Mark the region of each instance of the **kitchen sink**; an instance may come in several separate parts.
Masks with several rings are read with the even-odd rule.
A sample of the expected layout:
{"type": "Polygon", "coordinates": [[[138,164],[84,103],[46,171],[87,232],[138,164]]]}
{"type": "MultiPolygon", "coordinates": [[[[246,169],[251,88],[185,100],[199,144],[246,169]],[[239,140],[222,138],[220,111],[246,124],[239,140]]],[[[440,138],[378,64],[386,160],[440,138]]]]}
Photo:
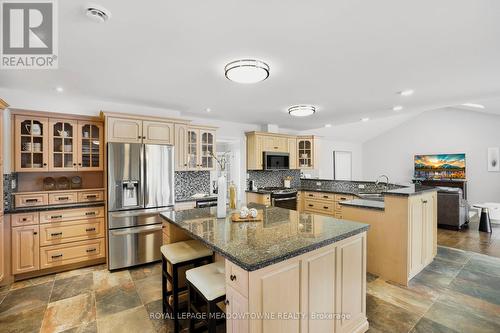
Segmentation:
{"type": "Polygon", "coordinates": [[[359,193],[358,196],[362,199],[366,200],[379,201],[384,201],[384,196],[380,193],[359,193]]]}

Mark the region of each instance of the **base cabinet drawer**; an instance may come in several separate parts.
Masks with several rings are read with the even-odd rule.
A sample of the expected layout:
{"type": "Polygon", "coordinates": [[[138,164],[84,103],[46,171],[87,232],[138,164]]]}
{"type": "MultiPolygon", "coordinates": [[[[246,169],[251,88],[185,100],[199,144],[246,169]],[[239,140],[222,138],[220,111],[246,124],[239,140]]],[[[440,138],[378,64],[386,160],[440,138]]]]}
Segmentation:
{"type": "Polygon", "coordinates": [[[104,192],[102,191],[88,191],[84,192],[79,192],[78,195],[78,202],[86,202],[99,201],[103,201],[104,199],[104,192]]]}
{"type": "Polygon", "coordinates": [[[61,245],[56,245],[41,247],[40,250],[40,268],[43,269],[58,266],[76,263],[78,262],[105,257],[105,242],[103,237],[99,239],[77,242],[61,245]]]}
{"type": "Polygon", "coordinates": [[[245,297],[248,297],[249,279],[249,273],[238,266],[232,263],[229,260],[225,260],[225,269],[226,285],[233,288],[245,297]]]}
{"type": "Polygon", "coordinates": [[[93,218],[101,218],[105,217],[103,205],[98,207],[92,207],[73,209],[65,209],[48,211],[44,212],[40,212],[40,223],[46,223],[66,221],[79,220],[93,218]]]}
{"type": "Polygon", "coordinates": [[[26,213],[12,214],[11,217],[11,226],[14,227],[29,225],[34,225],[39,223],[39,213],[37,212],[29,212],[31,213],[26,213]]]}
{"type": "Polygon", "coordinates": [[[58,222],[47,224],[42,224],[40,227],[40,246],[52,245],[98,238],[104,237],[104,218],[99,218],[97,219],[63,222],[58,222]]]}
{"type": "Polygon", "coordinates": [[[333,215],[334,213],[334,205],[333,203],[314,201],[306,200],[304,207],[305,211],[315,212],[323,214],[333,215]]]}
{"type": "Polygon", "coordinates": [[[26,207],[39,206],[43,206],[48,204],[48,194],[44,193],[40,194],[23,194],[15,195],[15,208],[26,207]]]}
{"type": "Polygon", "coordinates": [[[49,204],[59,204],[76,203],[77,201],[77,193],[49,193],[48,196],[49,204]]]}

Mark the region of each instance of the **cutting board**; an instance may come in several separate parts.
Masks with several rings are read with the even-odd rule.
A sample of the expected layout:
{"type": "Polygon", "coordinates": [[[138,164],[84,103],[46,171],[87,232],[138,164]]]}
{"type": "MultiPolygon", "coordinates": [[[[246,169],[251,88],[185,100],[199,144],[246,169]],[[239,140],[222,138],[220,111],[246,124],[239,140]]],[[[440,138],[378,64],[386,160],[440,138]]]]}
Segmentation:
{"type": "Polygon", "coordinates": [[[239,214],[240,213],[233,213],[231,217],[233,223],[234,222],[262,222],[263,220],[263,214],[260,210],[257,215],[258,216],[254,218],[250,216],[250,215],[244,218],[241,218],[239,214]]]}

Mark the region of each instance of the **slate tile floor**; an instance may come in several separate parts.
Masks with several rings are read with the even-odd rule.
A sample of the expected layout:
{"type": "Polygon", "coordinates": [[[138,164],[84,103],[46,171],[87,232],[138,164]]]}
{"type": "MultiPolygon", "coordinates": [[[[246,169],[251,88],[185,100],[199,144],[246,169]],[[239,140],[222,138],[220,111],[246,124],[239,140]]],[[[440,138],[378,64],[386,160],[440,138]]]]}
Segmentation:
{"type": "MultiPolygon", "coordinates": [[[[150,319],[150,313],[161,313],[161,301],[160,264],[155,264],[111,273],[103,265],[91,267],[15,283],[7,288],[0,289],[0,332],[69,332],[73,333],[112,332],[172,332],[172,321],[150,319]]],[[[371,332],[500,332],[500,258],[440,246],[435,261],[413,279],[408,287],[401,287],[370,274],[367,277],[367,313],[371,332]]]]}

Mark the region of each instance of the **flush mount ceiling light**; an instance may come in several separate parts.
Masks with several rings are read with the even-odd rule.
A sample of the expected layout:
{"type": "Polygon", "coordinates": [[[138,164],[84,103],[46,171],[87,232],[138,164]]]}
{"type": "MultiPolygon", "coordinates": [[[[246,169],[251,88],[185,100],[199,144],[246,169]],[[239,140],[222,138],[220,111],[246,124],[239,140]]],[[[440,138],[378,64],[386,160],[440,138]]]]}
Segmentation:
{"type": "Polygon", "coordinates": [[[288,108],[288,113],[293,116],[298,117],[304,117],[312,115],[316,112],[316,108],[314,106],[308,105],[295,105],[288,108]]]}
{"type": "Polygon", "coordinates": [[[485,106],[481,104],[471,103],[465,103],[461,105],[464,106],[473,108],[484,109],[485,109],[485,106]]]}
{"type": "Polygon", "coordinates": [[[225,74],[226,78],[232,81],[239,83],[247,84],[256,83],[264,80],[268,78],[269,76],[270,69],[269,65],[262,61],[253,59],[243,59],[230,62],[225,67],[225,74]]]}
{"type": "Polygon", "coordinates": [[[403,90],[397,93],[400,94],[402,96],[406,96],[404,97],[410,96],[414,94],[414,90],[412,89],[406,89],[408,90],[403,90]]]}
{"type": "Polygon", "coordinates": [[[101,6],[96,5],[92,5],[86,8],[86,13],[87,17],[93,21],[98,23],[102,23],[107,21],[111,18],[111,14],[108,10],[101,6]]]}
{"type": "Polygon", "coordinates": [[[399,105],[393,107],[393,111],[397,111],[396,112],[403,110],[403,106],[399,105]]]}

